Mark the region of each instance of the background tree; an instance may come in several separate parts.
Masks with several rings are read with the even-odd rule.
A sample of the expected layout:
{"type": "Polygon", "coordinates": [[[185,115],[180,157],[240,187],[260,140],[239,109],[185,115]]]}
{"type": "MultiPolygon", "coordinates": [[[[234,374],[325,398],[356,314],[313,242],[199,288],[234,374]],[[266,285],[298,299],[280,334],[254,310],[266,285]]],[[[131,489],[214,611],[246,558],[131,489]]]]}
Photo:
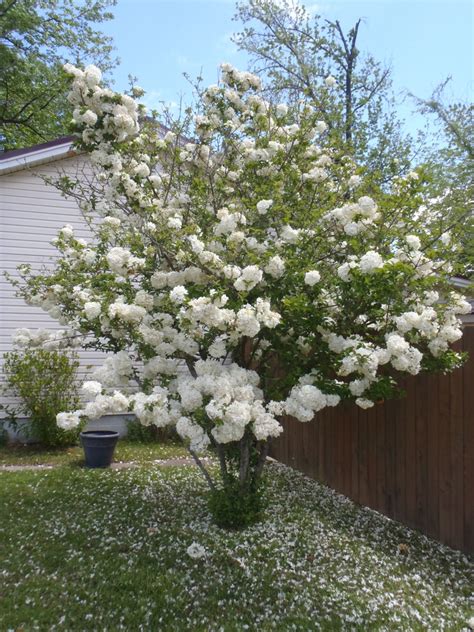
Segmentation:
{"type": "Polygon", "coordinates": [[[428,189],[432,199],[437,199],[439,229],[440,233],[447,230],[455,232],[462,246],[460,251],[458,272],[469,277],[474,271],[474,228],[473,215],[474,193],[474,104],[461,102],[447,103],[444,94],[449,78],[433,92],[430,98],[425,100],[413,96],[422,114],[435,116],[436,129],[426,136],[427,140],[432,139],[431,143],[427,145],[424,156],[423,170],[429,185],[428,189]]]}
{"type": "Polygon", "coordinates": [[[339,21],[324,20],[318,15],[310,16],[304,7],[295,0],[248,0],[238,4],[235,18],[246,26],[234,36],[235,43],[250,54],[253,70],[265,77],[269,92],[274,99],[296,102],[300,99],[308,100],[314,105],[329,128],[333,143],[340,143],[344,152],[349,152],[359,164],[367,167],[373,178],[383,183],[407,170],[409,165],[410,141],[402,132],[400,122],[394,112],[394,101],[391,90],[391,71],[368,54],[362,55],[359,48],[361,19],[346,32],[339,21]]]}
{"type": "Polygon", "coordinates": [[[97,25],[114,17],[107,9],[116,4],[116,0],[0,0],[0,127],[4,147],[8,149],[29,145],[57,137],[65,133],[68,119],[69,106],[66,97],[67,92],[65,76],[59,70],[66,60],[77,63],[97,62],[106,71],[117,63],[112,56],[112,40],[97,29],[97,25]]]}

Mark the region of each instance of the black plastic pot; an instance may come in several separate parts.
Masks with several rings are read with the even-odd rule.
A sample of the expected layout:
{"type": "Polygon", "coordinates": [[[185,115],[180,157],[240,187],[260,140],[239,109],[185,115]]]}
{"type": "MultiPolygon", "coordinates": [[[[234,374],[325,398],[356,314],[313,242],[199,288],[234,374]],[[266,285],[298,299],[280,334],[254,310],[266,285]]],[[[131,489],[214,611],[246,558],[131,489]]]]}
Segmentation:
{"type": "Polygon", "coordinates": [[[112,461],[114,451],[119,437],[119,433],[115,431],[101,430],[95,431],[86,431],[80,433],[81,442],[84,450],[86,467],[93,468],[104,468],[109,467],[112,461]]]}

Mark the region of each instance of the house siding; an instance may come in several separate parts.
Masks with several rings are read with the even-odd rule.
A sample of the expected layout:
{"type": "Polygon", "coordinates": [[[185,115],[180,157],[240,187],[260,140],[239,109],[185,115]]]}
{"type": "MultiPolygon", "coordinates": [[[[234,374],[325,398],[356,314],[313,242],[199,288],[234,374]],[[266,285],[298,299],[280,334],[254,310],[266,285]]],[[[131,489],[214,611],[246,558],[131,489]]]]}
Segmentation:
{"type": "MultiPolygon", "coordinates": [[[[0,372],[3,361],[3,354],[12,349],[12,337],[16,329],[23,327],[34,329],[41,328],[55,330],[63,328],[39,308],[26,305],[22,299],[15,296],[15,290],[3,274],[4,270],[14,277],[18,277],[17,266],[22,263],[31,264],[33,269],[38,271],[43,266],[52,266],[57,256],[57,251],[51,242],[63,225],[70,224],[74,227],[76,236],[87,239],[91,239],[91,234],[75,201],[71,199],[66,199],[52,186],[44,182],[41,176],[56,176],[59,170],[73,177],[88,171],[88,161],[83,155],[59,160],[33,168],[26,168],[0,176],[0,269],[2,273],[0,277],[0,372]]],[[[105,355],[91,350],[79,351],[80,361],[80,378],[83,378],[92,366],[101,365],[105,355]]],[[[2,399],[6,402],[11,401],[5,395],[2,399]]],[[[2,372],[0,380],[4,380],[2,372]]]]}

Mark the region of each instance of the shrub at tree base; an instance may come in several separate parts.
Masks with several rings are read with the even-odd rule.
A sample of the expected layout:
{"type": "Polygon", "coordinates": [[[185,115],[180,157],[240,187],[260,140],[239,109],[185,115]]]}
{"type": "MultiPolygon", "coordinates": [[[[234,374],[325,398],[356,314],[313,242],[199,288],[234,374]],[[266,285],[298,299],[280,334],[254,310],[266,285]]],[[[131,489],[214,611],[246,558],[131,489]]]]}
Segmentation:
{"type": "Polygon", "coordinates": [[[17,418],[26,416],[29,420],[22,424],[21,431],[45,446],[58,447],[77,443],[78,429],[61,429],[56,422],[57,415],[64,410],[79,405],[77,378],[78,361],[75,356],[61,351],[38,348],[9,352],[4,355],[4,370],[7,396],[19,398],[18,404],[5,407],[9,421],[18,426],[17,418]]]}
{"type": "Polygon", "coordinates": [[[196,106],[166,134],[153,121],[139,128],[140,109],[133,98],[102,88],[100,72],[95,66],[80,70],[69,65],[77,147],[88,153],[98,175],[95,183],[79,183],[63,177],[56,183],[65,195],[73,195],[86,215],[101,218],[91,242],[76,238],[71,225],[61,228],[56,243],[60,255],[55,270],[39,276],[23,265],[19,293],[87,338],[87,345],[112,353],[83,388],[88,404],[57,416],[62,429],[75,428],[82,418],[96,418],[103,414],[131,411],[144,426],[173,427],[186,443],[212,490],[211,506],[219,523],[236,526],[238,520],[226,511],[232,504],[241,514],[241,525],[258,517],[256,496],[271,437],[281,434],[280,416],[286,414],[308,423],[322,409],[350,399],[364,409],[398,393],[398,377],[430,370],[452,371],[463,359],[448,346],[462,335],[457,314],[468,312],[469,304],[449,287],[450,257],[457,247],[448,233],[440,233],[438,218],[423,196],[423,185],[416,173],[395,181],[385,190],[368,189],[351,158],[328,146],[326,126],[308,103],[293,108],[263,100],[258,77],[223,64],[220,84],[202,91],[196,106]],[[217,453],[221,481],[216,481],[198,454],[209,448],[217,453]]]}
{"type": "Polygon", "coordinates": [[[208,505],[216,524],[222,528],[231,529],[237,529],[244,528],[253,524],[258,521],[261,517],[263,506],[263,482],[259,481],[256,488],[246,489],[242,489],[237,481],[232,481],[219,488],[210,491],[208,505]]]}
{"type": "Polygon", "coordinates": [[[149,443],[166,442],[177,438],[176,435],[170,427],[163,428],[159,428],[153,425],[145,426],[135,419],[130,419],[127,424],[127,440],[131,442],[142,443],[149,443]]]}

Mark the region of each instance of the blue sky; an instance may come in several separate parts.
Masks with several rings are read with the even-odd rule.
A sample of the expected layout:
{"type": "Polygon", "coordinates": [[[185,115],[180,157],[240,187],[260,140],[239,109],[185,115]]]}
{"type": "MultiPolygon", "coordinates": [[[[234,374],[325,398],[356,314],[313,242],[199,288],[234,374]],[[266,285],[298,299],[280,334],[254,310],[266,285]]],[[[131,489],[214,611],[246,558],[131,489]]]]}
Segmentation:
{"type": "MultiPolygon", "coordinates": [[[[153,105],[159,101],[178,102],[181,95],[185,101],[190,99],[191,87],[182,75],[184,71],[195,77],[201,70],[206,83],[216,83],[219,63],[227,61],[241,68],[247,68],[247,57],[236,49],[229,38],[239,27],[239,23],[232,21],[236,4],[231,0],[119,0],[114,10],[115,19],[105,28],[114,38],[121,65],[114,73],[116,89],[126,88],[128,74],[137,75],[139,84],[147,91],[146,103],[153,105]]],[[[335,0],[316,3],[308,0],[303,3],[310,9],[329,19],[339,19],[346,31],[360,16],[363,20],[359,38],[360,47],[392,67],[395,90],[401,97],[407,90],[425,99],[436,86],[450,74],[453,78],[446,95],[455,100],[472,100],[474,89],[473,5],[470,0],[335,0]]],[[[400,113],[407,121],[407,127],[411,132],[423,123],[422,118],[411,115],[412,103],[406,100],[400,107],[400,113]]]]}

